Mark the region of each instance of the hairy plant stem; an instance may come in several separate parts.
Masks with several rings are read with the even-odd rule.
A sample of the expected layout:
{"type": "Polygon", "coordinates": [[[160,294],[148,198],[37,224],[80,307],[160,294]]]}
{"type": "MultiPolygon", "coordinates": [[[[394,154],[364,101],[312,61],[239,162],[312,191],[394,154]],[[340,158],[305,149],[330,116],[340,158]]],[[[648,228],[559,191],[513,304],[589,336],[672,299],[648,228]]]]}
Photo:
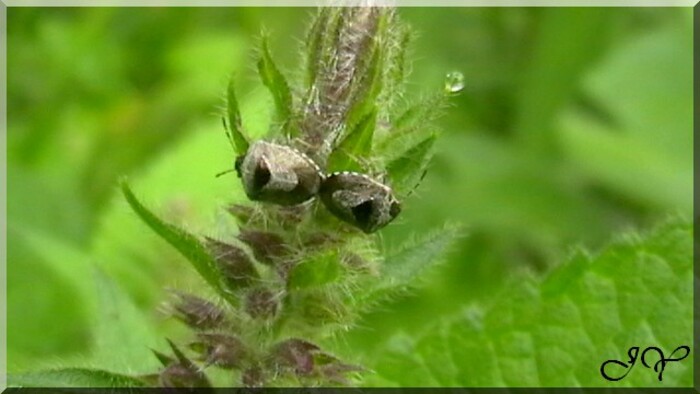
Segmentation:
{"type": "MultiPolygon", "coordinates": [[[[196,358],[207,365],[235,371],[239,384],[247,386],[302,385],[348,385],[364,368],[340,360],[322,347],[328,338],[352,327],[358,316],[374,306],[377,301],[403,291],[430,261],[412,262],[404,273],[397,269],[396,260],[386,272],[381,266],[385,260],[374,232],[390,223],[401,211],[400,201],[415,188],[431,157],[435,133],[422,126],[427,117],[406,115],[417,108],[415,104],[400,114],[393,106],[403,81],[408,30],[399,21],[394,9],[374,7],[321,8],[312,22],[305,49],[306,79],[302,88],[293,90],[275,63],[263,37],[258,68],[262,81],[272,94],[277,120],[264,140],[250,141],[246,136],[232,83],[228,87],[226,126],[231,145],[238,155],[235,166],[250,202],[232,204],[227,211],[237,220],[240,229],[234,240],[200,239],[160,220],[137,201],[125,183],[123,187],[128,201],[145,222],[189,259],[200,274],[226,301],[223,305],[180,293],[173,307],[174,315],[194,330],[197,339],[189,345],[196,358]],[[394,158],[383,166],[369,168],[366,163],[382,163],[386,157],[394,158]],[[260,185],[280,185],[260,195],[260,185]],[[303,98],[294,101],[294,91],[304,91],[303,98]],[[385,175],[380,181],[373,176],[377,170],[385,175]],[[391,183],[403,192],[395,195],[391,183]],[[296,181],[293,191],[286,185],[296,181]]],[[[179,386],[208,384],[209,380],[176,344],[169,342],[175,358],[156,353],[163,366],[158,382],[179,386]]],[[[440,102],[445,96],[440,95],[425,104],[440,102]]]]}
{"type": "Polygon", "coordinates": [[[309,146],[306,152],[324,167],[327,157],[337,139],[345,130],[346,116],[360,87],[357,86],[363,70],[371,55],[372,43],[375,39],[380,19],[384,13],[393,11],[370,7],[361,8],[344,8],[340,10],[324,9],[319,19],[318,30],[333,33],[325,39],[326,48],[321,49],[322,54],[314,67],[319,71],[306,96],[301,129],[309,146]]]}

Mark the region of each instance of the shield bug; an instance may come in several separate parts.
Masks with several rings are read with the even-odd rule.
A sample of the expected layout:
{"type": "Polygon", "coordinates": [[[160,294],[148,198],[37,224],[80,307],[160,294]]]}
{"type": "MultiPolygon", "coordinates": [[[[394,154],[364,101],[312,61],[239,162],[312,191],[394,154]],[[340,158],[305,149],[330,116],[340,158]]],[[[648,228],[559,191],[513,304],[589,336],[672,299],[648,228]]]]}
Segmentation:
{"type": "Polygon", "coordinates": [[[254,143],[249,147],[245,154],[236,158],[235,169],[242,181],[246,195],[252,200],[273,203],[287,206],[300,204],[314,197],[317,193],[323,178],[323,173],[313,160],[303,153],[291,147],[261,140],[254,143]]]}
{"type": "Polygon", "coordinates": [[[366,233],[371,233],[385,226],[393,220],[401,211],[400,203],[395,197],[391,188],[366,175],[354,172],[336,172],[328,176],[321,185],[319,192],[321,200],[330,212],[342,220],[357,227],[366,233]]]}

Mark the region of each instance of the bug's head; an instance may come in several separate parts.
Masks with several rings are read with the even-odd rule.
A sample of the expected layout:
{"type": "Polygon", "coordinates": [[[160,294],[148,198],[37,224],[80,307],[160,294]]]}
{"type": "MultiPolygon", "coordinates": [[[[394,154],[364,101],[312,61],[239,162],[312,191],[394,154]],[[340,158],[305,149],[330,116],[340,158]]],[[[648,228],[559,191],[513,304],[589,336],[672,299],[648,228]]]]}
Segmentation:
{"type": "Polygon", "coordinates": [[[239,178],[243,177],[242,176],[242,165],[245,158],[245,155],[241,155],[237,157],[236,158],[234,164],[234,168],[239,178]]]}

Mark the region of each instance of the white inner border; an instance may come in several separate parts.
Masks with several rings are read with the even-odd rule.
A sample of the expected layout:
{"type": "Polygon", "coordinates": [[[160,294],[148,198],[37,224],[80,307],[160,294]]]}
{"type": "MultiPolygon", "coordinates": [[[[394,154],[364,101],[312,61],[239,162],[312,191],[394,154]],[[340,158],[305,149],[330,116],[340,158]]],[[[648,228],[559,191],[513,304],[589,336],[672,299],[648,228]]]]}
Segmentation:
{"type": "Polygon", "coordinates": [[[0,133],[0,217],[3,221],[0,230],[0,393],[7,388],[7,225],[7,47],[7,7],[73,6],[78,7],[114,6],[119,7],[162,7],[169,6],[222,7],[283,7],[298,6],[315,7],[324,5],[345,6],[355,6],[368,5],[410,7],[544,7],[572,7],[576,6],[597,7],[694,7],[697,3],[693,0],[572,0],[565,1],[543,0],[332,0],[328,1],[314,0],[238,0],[231,1],[219,0],[207,0],[196,2],[189,0],[70,0],[62,1],[40,0],[0,0],[0,133]]]}

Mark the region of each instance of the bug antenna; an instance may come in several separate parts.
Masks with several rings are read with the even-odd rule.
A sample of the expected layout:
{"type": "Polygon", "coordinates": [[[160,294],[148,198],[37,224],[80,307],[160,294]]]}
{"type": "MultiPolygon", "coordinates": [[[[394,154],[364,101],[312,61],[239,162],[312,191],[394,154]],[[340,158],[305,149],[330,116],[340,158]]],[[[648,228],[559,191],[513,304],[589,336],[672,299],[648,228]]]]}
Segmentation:
{"type": "Polygon", "coordinates": [[[217,178],[223,175],[236,171],[235,169],[230,169],[223,171],[216,174],[215,177],[217,178]]]}

